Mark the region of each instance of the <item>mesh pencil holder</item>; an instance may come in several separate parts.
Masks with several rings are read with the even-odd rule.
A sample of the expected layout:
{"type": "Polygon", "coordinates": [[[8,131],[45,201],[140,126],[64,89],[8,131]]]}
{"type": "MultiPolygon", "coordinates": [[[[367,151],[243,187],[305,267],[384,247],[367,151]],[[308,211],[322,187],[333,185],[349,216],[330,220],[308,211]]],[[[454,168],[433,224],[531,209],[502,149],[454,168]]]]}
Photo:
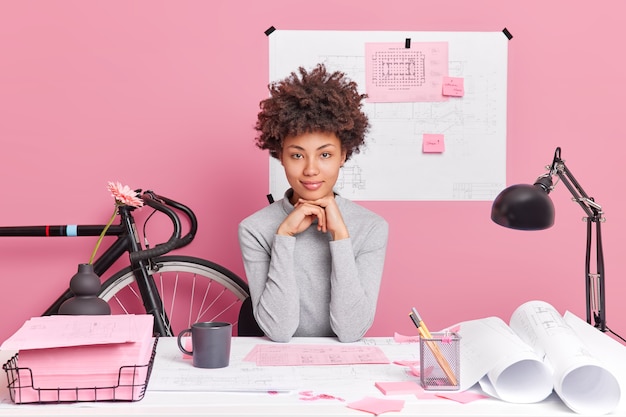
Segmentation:
{"type": "Polygon", "coordinates": [[[420,337],[420,380],[422,387],[426,390],[451,391],[460,389],[460,337],[457,333],[451,332],[446,333],[435,333],[431,334],[432,338],[428,338],[420,337]]]}

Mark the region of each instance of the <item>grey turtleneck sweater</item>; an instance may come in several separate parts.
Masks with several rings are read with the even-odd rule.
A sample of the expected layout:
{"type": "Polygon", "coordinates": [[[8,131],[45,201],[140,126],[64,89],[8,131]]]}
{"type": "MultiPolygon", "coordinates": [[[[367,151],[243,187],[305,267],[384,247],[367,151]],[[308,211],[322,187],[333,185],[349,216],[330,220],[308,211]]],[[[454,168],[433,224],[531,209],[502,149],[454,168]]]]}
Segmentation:
{"type": "Polygon", "coordinates": [[[349,200],[336,196],[336,201],[350,235],[347,239],[332,241],[329,233],[317,231],[316,222],[305,231],[295,236],[282,236],[276,234],[278,227],[293,208],[287,197],[277,201],[246,218],[239,224],[239,239],[255,317],[260,327],[271,340],[287,343],[293,336],[309,337],[336,336],[343,342],[351,342],[360,339],[373,324],[382,273],[388,236],[388,224],[382,217],[349,200]]]}

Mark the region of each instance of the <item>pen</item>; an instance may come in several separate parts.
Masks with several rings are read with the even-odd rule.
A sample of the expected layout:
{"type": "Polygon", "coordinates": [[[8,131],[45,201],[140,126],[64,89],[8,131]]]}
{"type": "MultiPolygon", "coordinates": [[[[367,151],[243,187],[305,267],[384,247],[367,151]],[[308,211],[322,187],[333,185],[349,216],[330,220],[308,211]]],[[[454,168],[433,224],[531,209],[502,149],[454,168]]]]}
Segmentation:
{"type": "MultiPolygon", "coordinates": [[[[458,382],[448,362],[440,350],[437,344],[432,340],[426,340],[425,342],[435,357],[436,360],[439,365],[452,385],[458,385],[458,382]]],[[[421,338],[428,339],[432,339],[432,336],[428,329],[415,308],[412,308],[412,311],[408,314],[416,327],[421,338]]]]}
{"type": "Polygon", "coordinates": [[[424,332],[427,336],[427,338],[432,338],[432,336],[430,332],[421,318],[419,314],[415,308],[413,306],[412,310],[412,314],[414,315],[416,322],[417,320],[418,325],[415,325],[419,328],[422,328],[424,332]]]}
{"type": "Polygon", "coordinates": [[[410,314],[409,312],[409,316],[417,329],[418,329],[418,333],[419,331],[420,326],[419,322],[414,314],[411,312],[410,314]]]}

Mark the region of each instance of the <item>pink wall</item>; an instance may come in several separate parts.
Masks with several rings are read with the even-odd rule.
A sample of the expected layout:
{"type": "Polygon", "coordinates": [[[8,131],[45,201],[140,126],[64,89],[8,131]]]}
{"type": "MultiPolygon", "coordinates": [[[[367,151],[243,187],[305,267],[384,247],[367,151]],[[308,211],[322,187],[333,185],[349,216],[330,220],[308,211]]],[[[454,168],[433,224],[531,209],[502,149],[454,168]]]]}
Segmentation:
{"type": "MultiPolygon", "coordinates": [[[[150,188],[190,204],[198,213],[201,224],[197,241],[184,252],[212,259],[243,275],[235,228],[242,218],[266,204],[268,157],[253,146],[253,123],[268,82],[268,41],[263,31],[272,25],[280,29],[499,31],[506,27],[515,36],[509,43],[508,134],[508,183],[533,181],[550,162],[556,146],[561,146],[568,166],[587,191],[605,208],[607,220],[603,227],[607,273],[608,325],[622,335],[626,334],[626,265],[622,237],[626,229],[623,150],[626,134],[623,119],[625,85],[621,80],[624,1],[609,0],[593,5],[563,0],[511,2],[498,0],[392,1],[382,7],[380,2],[319,0],[308,6],[280,0],[253,2],[211,1],[0,1],[0,128],[3,225],[105,222],[113,206],[105,188],[107,180],[118,180],[133,187],[150,188]]],[[[533,298],[548,301],[560,309],[584,315],[584,225],[580,208],[569,201],[568,191],[562,185],[552,194],[557,210],[557,226],[545,232],[527,233],[505,230],[489,221],[490,202],[387,202],[363,203],[389,219],[391,233],[378,314],[370,335],[413,332],[406,313],[415,305],[435,329],[463,320],[493,315],[508,319],[515,306],[533,298]]],[[[96,239],[4,238],[0,240],[0,340],[4,340],[28,318],[39,314],[66,286],[78,263],[87,261],[96,239]]]]}

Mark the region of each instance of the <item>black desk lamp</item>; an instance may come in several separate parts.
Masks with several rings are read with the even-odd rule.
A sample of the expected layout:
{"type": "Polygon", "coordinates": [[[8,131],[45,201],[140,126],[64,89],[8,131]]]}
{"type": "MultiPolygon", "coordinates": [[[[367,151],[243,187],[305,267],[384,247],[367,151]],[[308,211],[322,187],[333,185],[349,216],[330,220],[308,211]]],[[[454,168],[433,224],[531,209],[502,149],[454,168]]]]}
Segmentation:
{"type": "Polygon", "coordinates": [[[554,188],[552,177],[558,176],[573,196],[572,200],[579,204],[587,216],[582,219],[587,222],[587,235],[585,273],[587,322],[591,324],[593,319],[595,327],[604,332],[608,330],[615,335],[606,325],[605,296],[605,281],[604,264],[600,226],[605,220],[601,206],[588,196],[573,176],[561,158],[561,149],[557,146],[552,164],[548,166],[549,172],[539,177],[533,185],[522,184],[510,186],[502,191],[493,202],[491,216],[492,220],[499,225],[518,230],[541,230],[551,227],[554,222],[554,207],[548,195],[554,188]],[[596,273],[590,272],[591,256],[591,249],[593,236],[592,229],[595,225],[596,261],[596,273]]]}

